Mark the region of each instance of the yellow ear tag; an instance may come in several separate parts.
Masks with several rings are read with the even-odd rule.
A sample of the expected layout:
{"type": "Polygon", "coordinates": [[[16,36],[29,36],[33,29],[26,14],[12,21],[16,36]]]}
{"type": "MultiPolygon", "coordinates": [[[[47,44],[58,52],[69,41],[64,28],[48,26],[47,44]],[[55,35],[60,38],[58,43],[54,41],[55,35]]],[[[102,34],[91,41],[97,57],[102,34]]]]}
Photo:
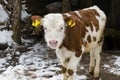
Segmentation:
{"type": "Polygon", "coordinates": [[[36,19],[36,20],[32,22],[32,26],[37,27],[39,26],[41,22],[39,21],[41,20],[36,19]]]}
{"type": "Polygon", "coordinates": [[[68,20],[68,25],[70,26],[72,24],[72,20],[68,20]]]}
{"type": "Polygon", "coordinates": [[[72,22],[74,23],[70,26],[73,27],[75,26],[75,22],[72,22]]]}
{"type": "Polygon", "coordinates": [[[70,27],[74,27],[75,26],[75,22],[71,21],[73,20],[68,20],[68,23],[67,23],[70,27]]]}

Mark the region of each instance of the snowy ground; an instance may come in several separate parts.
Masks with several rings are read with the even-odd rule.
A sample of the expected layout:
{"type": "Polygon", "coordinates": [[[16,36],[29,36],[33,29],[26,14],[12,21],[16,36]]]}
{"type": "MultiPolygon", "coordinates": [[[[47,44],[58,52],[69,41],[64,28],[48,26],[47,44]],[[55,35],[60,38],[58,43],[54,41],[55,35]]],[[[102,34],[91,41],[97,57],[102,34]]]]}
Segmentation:
{"type": "MultiPolygon", "coordinates": [[[[56,56],[54,51],[48,48],[44,42],[42,41],[39,42],[31,45],[21,46],[15,45],[11,37],[12,33],[12,31],[2,30],[4,31],[0,31],[0,44],[7,44],[11,47],[9,47],[5,50],[0,50],[0,80],[61,80],[62,78],[61,69],[60,67],[61,65],[58,58],[56,56]]],[[[102,53],[101,66],[101,71],[100,71],[102,76],[101,77],[102,80],[120,80],[120,55],[109,55],[108,53],[104,52],[102,53]],[[113,77],[114,75],[114,79],[113,77]],[[103,75],[104,74],[106,75],[103,75]],[[108,78],[109,77],[111,78],[108,78]]],[[[90,79],[88,75],[88,70],[89,56],[85,55],[86,56],[83,56],[82,60],[78,66],[78,70],[76,75],[75,76],[75,80],[90,80],[90,79]]],[[[0,13],[3,13],[1,14],[0,15],[0,21],[3,22],[8,19],[7,14],[5,15],[1,6],[0,4],[0,13]],[[5,16],[2,16],[3,15],[5,16]]],[[[27,40],[23,40],[23,42],[30,42],[27,40]]],[[[4,25],[2,25],[1,27],[0,25],[0,29],[4,27],[4,25]]],[[[118,53],[120,53],[119,51],[118,53]]],[[[25,14],[26,16],[26,13],[25,14]]]]}
{"type": "Polygon", "coordinates": [[[0,3],[0,22],[4,22],[8,19],[8,15],[7,14],[2,7],[0,3]]]}
{"type": "MultiPolygon", "coordinates": [[[[46,45],[41,45],[41,43],[38,43],[36,44],[32,47],[28,47],[29,51],[22,53],[21,53],[18,51],[17,50],[15,54],[19,56],[18,63],[19,64],[13,67],[14,66],[8,66],[8,68],[5,67],[5,65],[10,65],[9,60],[12,59],[12,54],[11,56],[9,52],[6,57],[2,58],[0,58],[0,70],[3,71],[5,71],[0,75],[0,79],[3,80],[9,80],[7,79],[12,80],[61,80],[62,77],[61,72],[60,63],[59,61],[54,54],[54,51],[51,51],[48,47],[47,49],[46,45]],[[53,53],[48,53],[51,52],[53,53]]],[[[76,75],[75,80],[79,80],[83,79],[86,80],[87,77],[84,75],[76,75]]],[[[8,50],[7,48],[6,52],[8,50]]]]}
{"type": "Polygon", "coordinates": [[[13,40],[11,36],[12,36],[12,31],[2,30],[4,31],[0,31],[0,43],[5,44],[7,43],[10,47],[11,46],[13,42],[13,40]]]}
{"type": "MultiPolygon", "coordinates": [[[[0,76],[0,80],[32,80],[61,80],[62,76],[61,72],[60,63],[56,56],[55,57],[55,52],[50,50],[46,45],[41,43],[38,43],[32,46],[28,47],[27,46],[28,51],[21,53],[18,51],[15,52],[16,51],[12,48],[11,50],[10,48],[5,50],[4,52],[8,52],[6,56],[7,57],[0,58],[0,72],[1,72],[0,76]],[[10,63],[9,61],[13,60],[14,61],[13,57],[14,56],[9,53],[13,53],[14,51],[15,57],[17,61],[18,59],[18,62],[16,66],[10,66],[9,67],[10,63]],[[7,64],[7,68],[6,66],[7,64]]],[[[110,62],[109,60],[107,63],[102,64],[101,68],[112,74],[120,76],[120,56],[115,56],[111,55],[113,56],[109,56],[105,58],[108,59],[112,58],[110,62]]],[[[86,64],[88,68],[88,64],[84,63],[83,60],[81,64],[83,66],[78,65],[79,69],[78,69],[79,71],[83,70],[86,72],[82,74],[84,75],[78,73],[75,77],[75,80],[87,80],[89,79],[87,75],[88,74],[88,70],[85,69],[86,64]]],[[[0,53],[1,54],[2,54],[2,50],[0,53]]],[[[87,62],[88,63],[88,59],[87,62]]],[[[117,78],[116,80],[118,80],[117,78]]]]}

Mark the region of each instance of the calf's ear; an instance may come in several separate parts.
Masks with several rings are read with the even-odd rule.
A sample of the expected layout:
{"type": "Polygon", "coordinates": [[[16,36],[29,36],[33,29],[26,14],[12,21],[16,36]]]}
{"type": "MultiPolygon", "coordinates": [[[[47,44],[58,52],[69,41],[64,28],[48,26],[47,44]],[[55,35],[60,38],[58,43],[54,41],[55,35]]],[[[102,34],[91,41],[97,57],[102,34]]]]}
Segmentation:
{"type": "Polygon", "coordinates": [[[66,15],[63,16],[65,21],[66,26],[73,27],[77,24],[76,23],[77,17],[75,16],[71,16],[67,17],[66,15]]]}
{"type": "Polygon", "coordinates": [[[41,21],[42,17],[37,15],[33,15],[35,16],[31,16],[32,24],[32,26],[36,27],[36,28],[41,26],[41,21]]]}

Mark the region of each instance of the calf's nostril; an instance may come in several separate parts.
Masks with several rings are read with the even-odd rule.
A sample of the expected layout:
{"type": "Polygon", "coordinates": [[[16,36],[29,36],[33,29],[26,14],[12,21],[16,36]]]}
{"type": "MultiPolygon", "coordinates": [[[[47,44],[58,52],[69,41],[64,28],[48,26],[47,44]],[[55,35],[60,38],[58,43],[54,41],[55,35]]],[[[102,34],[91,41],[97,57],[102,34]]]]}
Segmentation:
{"type": "Polygon", "coordinates": [[[51,44],[51,41],[48,42],[51,44]]]}
{"type": "Polygon", "coordinates": [[[51,44],[57,44],[57,41],[56,40],[52,40],[48,42],[51,44]]]}
{"type": "Polygon", "coordinates": [[[57,41],[55,41],[55,44],[57,44],[57,41]]]}

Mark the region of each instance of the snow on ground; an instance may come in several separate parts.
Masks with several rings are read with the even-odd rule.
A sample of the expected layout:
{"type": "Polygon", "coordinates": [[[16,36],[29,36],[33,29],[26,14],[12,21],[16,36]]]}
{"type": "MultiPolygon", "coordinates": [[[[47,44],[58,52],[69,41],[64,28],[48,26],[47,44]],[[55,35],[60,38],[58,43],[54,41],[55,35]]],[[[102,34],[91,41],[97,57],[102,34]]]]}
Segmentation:
{"type": "Polygon", "coordinates": [[[22,16],[21,14],[21,18],[23,21],[26,17],[31,16],[24,10],[21,11],[22,16]]]}
{"type": "MultiPolygon", "coordinates": [[[[37,45],[36,43],[33,47],[29,47],[30,51],[22,53],[23,54],[19,57],[19,64],[14,67],[13,66],[9,66],[0,76],[0,79],[3,80],[9,80],[7,79],[12,80],[61,80],[62,78],[62,74],[59,72],[61,71],[60,64],[59,60],[56,58],[50,58],[49,55],[50,54],[45,52],[47,51],[49,52],[49,48],[46,48],[48,47],[41,45],[39,42],[37,45]]],[[[5,58],[1,58],[0,61],[0,68],[4,70],[3,64],[7,63],[8,57],[5,58]]],[[[76,73],[75,80],[85,80],[87,79],[86,75],[77,75],[76,73]]],[[[18,54],[22,54],[18,52],[17,52],[15,53],[18,54]]],[[[52,55],[54,52],[53,50],[53,52],[52,55]]]]}
{"type": "Polygon", "coordinates": [[[8,15],[7,14],[4,10],[1,4],[0,5],[0,22],[4,22],[8,19],[8,15]]]}
{"type": "Polygon", "coordinates": [[[12,36],[13,32],[12,31],[2,30],[4,31],[0,31],[0,44],[9,44],[7,45],[11,46],[13,42],[12,36]]]}
{"type": "Polygon", "coordinates": [[[113,56],[115,59],[110,62],[111,63],[114,65],[105,64],[103,65],[104,69],[106,69],[111,73],[115,74],[116,75],[120,75],[120,56],[113,56]]]}
{"type": "Polygon", "coordinates": [[[22,5],[21,18],[23,20],[27,17],[31,15],[27,13],[25,9],[27,9],[25,5],[26,4],[22,5]]]}
{"type": "Polygon", "coordinates": [[[120,57],[116,56],[115,57],[116,59],[113,65],[117,66],[115,67],[110,69],[110,72],[117,75],[120,75],[120,57]]]}
{"type": "MultiPolygon", "coordinates": [[[[4,71],[0,74],[0,80],[61,80],[62,78],[62,74],[60,72],[61,70],[60,65],[61,65],[58,58],[55,57],[55,58],[49,56],[50,54],[54,54],[56,52],[52,51],[54,53],[48,53],[51,51],[49,51],[50,49],[41,43],[38,43],[33,46],[29,47],[28,46],[29,51],[21,53],[18,51],[17,50],[16,54],[21,56],[19,56],[18,65],[14,66],[8,66],[6,69],[5,64],[9,64],[8,62],[12,57],[11,58],[11,54],[8,53],[6,57],[2,58],[0,58],[0,71],[4,71]]],[[[115,59],[110,62],[114,65],[112,66],[108,64],[104,64],[103,67],[109,71],[109,72],[114,74],[116,75],[120,75],[120,56],[114,56],[115,59]],[[115,65],[116,67],[113,66],[115,65]]],[[[75,74],[75,80],[86,80],[87,78],[87,76],[85,75],[81,75],[75,74]]],[[[86,68],[82,68],[83,66],[79,69],[84,69],[86,68]]]]}
{"type": "MultiPolygon", "coordinates": [[[[3,58],[0,58],[0,70],[5,72],[0,74],[0,80],[9,80],[7,79],[12,80],[61,80],[62,78],[62,74],[60,72],[61,70],[60,65],[61,65],[58,58],[55,57],[55,58],[50,57],[49,55],[55,53],[56,52],[52,51],[53,53],[48,53],[51,51],[49,51],[50,49],[44,45],[40,43],[35,44],[34,46],[28,47],[29,51],[21,53],[18,51],[15,53],[18,55],[20,55],[18,62],[18,65],[14,66],[8,66],[6,69],[4,65],[10,63],[6,62],[12,58],[10,54],[8,53],[9,54],[5,57],[3,58]]],[[[108,64],[104,64],[103,67],[109,71],[109,72],[114,74],[116,75],[120,75],[120,56],[114,56],[115,59],[110,62],[114,65],[112,66],[108,64]]],[[[87,78],[87,76],[85,75],[81,75],[75,74],[75,80],[86,80],[87,78]]],[[[81,68],[83,67],[83,65],[80,69],[84,69],[86,68],[81,68]]]]}
{"type": "Polygon", "coordinates": [[[5,25],[0,25],[0,29],[5,28],[5,25]]]}

